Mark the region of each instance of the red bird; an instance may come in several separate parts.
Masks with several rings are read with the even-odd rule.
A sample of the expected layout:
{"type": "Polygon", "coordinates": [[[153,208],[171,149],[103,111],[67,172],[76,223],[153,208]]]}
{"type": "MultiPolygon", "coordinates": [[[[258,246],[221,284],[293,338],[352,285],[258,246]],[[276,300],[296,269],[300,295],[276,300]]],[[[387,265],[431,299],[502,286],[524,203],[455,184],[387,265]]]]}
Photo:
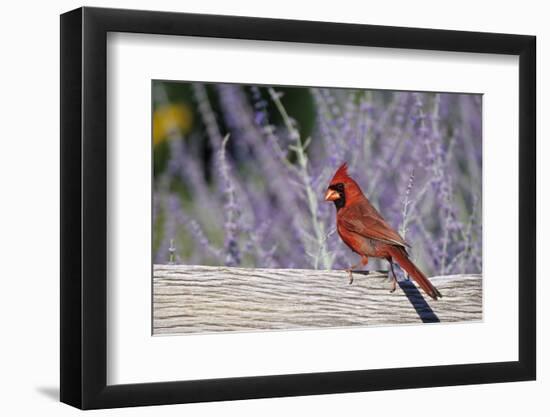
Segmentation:
{"type": "Polygon", "coordinates": [[[361,265],[367,265],[369,257],[386,259],[389,263],[393,275],[391,293],[396,290],[396,277],[393,267],[393,262],[395,262],[412,277],[429,296],[435,300],[442,295],[422,272],[418,269],[410,259],[406,249],[408,245],[400,235],[392,229],[366,197],[357,183],[347,174],[347,166],[345,162],[336,172],[330,183],[325,196],[325,200],[334,202],[336,209],[337,226],[338,234],[347,246],[362,257],[359,263],[346,270],[350,276],[350,285],[353,281],[352,270],[361,265]]]}

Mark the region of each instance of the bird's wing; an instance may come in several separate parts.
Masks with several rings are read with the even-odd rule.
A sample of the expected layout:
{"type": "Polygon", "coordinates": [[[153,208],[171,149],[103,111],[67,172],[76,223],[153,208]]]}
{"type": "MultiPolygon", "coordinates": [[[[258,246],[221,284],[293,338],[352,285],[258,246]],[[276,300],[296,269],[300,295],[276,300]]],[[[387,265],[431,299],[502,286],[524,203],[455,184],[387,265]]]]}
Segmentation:
{"type": "Polygon", "coordinates": [[[409,246],[399,234],[391,228],[391,227],[368,201],[361,201],[349,206],[338,218],[339,223],[347,230],[358,234],[364,237],[404,247],[409,246]]]}

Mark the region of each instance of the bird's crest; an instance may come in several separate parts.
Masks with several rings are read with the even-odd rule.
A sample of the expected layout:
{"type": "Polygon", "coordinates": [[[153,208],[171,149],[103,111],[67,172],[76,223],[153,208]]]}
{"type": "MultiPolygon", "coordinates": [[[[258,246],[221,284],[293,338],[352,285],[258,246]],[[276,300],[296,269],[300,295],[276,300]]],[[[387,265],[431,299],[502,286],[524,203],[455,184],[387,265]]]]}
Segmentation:
{"type": "Polygon", "coordinates": [[[334,175],[330,183],[332,186],[332,184],[345,183],[351,181],[349,180],[354,181],[349,176],[347,171],[348,165],[347,167],[347,163],[344,162],[338,169],[334,175]]]}

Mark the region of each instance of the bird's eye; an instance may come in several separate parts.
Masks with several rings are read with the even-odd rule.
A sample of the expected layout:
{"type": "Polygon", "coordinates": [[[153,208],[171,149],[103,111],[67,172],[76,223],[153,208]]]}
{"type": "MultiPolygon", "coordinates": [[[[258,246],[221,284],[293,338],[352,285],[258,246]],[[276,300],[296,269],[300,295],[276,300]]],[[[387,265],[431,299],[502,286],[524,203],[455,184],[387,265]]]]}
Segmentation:
{"type": "Polygon", "coordinates": [[[339,183],[332,185],[328,188],[334,190],[342,194],[344,193],[344,184],[342,183],[339,183]]]}

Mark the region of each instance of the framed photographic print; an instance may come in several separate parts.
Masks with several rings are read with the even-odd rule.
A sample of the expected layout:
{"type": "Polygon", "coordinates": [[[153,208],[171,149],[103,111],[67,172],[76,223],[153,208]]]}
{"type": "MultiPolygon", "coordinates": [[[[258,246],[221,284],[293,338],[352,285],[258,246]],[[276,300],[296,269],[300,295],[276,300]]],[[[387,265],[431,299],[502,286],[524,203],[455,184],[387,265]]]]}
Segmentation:
{"type": "Polygon", "coordinates": [[[82,8],[61,15],[61,401],[84,409],[487,383],[536,379],[535,259],[535,38],[530,36],[145,11],[82,8]]]}

